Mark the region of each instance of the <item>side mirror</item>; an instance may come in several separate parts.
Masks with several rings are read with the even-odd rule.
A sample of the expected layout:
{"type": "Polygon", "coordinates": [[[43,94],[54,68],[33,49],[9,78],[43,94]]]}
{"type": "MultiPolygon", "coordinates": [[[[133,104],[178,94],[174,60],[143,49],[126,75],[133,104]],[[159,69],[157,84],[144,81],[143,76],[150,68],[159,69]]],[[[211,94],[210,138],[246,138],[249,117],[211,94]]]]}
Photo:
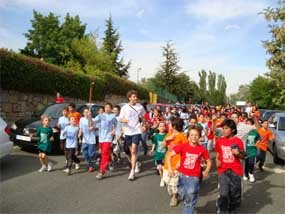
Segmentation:
{"type": "Polygon", "coordinates": [[[276,126],[273,124],[269,124],[268,128],[269,127],[270,128],[274,128],[275,130],[276,126]]]}

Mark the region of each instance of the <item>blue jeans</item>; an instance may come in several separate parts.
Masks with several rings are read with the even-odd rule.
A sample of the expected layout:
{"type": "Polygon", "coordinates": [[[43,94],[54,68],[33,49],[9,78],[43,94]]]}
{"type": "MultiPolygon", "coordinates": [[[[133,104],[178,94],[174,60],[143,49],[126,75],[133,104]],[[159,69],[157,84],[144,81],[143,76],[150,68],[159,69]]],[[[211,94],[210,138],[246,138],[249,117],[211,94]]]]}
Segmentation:
{"type": "Polygon", "coordinates": [[[142,145],[144,150],[144,154],[146,154],[148,150],[147,142],[148,136],[148,132],[146,131],[142,133],[141,138],[142,145]]]}
{"type": "Polygon", "coordinates": [[[178,188],[178,192],[182,199],[184,204],[183,211],[184,214],[190,214],[194,213],[194,209],[198,200],[199,191],[200,187],[199,182],[199,177],[187,176],[183,175],[179,175],[178,188]]]}
{"type": "Polygon", "coordinates": [[[82,146],[82,154],[84,158],[87,162],[88,163],[88,167],[94,167],[93,165],[93,161],[95,154],[95,144],[93,144],[83,143],[82,146]]]}

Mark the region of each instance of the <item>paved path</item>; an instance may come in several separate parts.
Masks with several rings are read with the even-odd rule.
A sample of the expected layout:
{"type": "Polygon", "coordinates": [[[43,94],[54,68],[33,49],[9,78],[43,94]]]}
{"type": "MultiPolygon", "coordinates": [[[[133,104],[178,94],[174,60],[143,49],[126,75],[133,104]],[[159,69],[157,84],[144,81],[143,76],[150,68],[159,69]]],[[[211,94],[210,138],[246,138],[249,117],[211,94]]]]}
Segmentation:
{"type": "MultiPolygon", "coordinates": [[[[78,171],[73,170],[73,175],[69,176],[65,175],[62,171],[64,164],[64,160],[63,156],[51,156],[50,159],[53,163],[54,167],[54,171],[47,173],[38,173],[39,163],[36,153],[26,152],[16,149],[13,154],[1,160],[1,213],[181,213],[182,207],[181,203],[177,208],[169,208],[169,198],[165,188],[159,187],[159,176],[156,175],[153,166],[153,161],[149,158],[144,158],[143,172],[138,175],[138,179],[133,182],[127,180],[128,175],[128,171],[127,167],[123,167],[112,173],[108,172],[106,178],[98,182],[95,177],[96,173],[86,173],[86,163],[82,164],[82,168],[78,171]]],[[[267,160],[266,171],[262,172],[257,171],[256,176],[257,182],[253,184],[248,183],[244,183],[244,197],[242,207],[242,213],[285,213],[285,168],[272,164],[272,159],[268,153],[267,160]]],[[[208,179],[203,182],[197,208],[197,213],[215,213],[215,202],[217,195],[217,177],[214,170],[208,179]]]]}

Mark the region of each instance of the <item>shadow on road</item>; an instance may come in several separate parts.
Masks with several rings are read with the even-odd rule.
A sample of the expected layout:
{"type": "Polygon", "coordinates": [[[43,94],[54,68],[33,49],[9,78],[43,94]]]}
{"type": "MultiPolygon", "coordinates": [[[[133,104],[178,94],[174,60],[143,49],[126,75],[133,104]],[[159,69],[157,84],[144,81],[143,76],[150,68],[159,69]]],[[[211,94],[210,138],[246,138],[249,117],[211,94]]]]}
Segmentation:
{"type": "MultiPolygon", "coordinates": [[[[32,156],[30,155],[26,155],[14,153],[13,155],[13,153],[8,156],[0,160],[0,164],[1,172],[0,181],[2,182],[9,179],[27,174],[36,171],[40,168],[40,163],[37,155],[32,156]]],[[[52,160],[48,160],[55,166],[57,162],[52,160]]]]}
{"type": "MultiPolygon", "coordinates": [[[[274,185],[270,180],[266,180],[266,177],[270,176],[273,173],[264,171],[262,172],[258,171],[255,175],[256,179],[256,182],[252,184],[248,182],[244,182],[243,185],[246,187],[243,193],[243,197],[242,202],[240,213],[257,213],[264,207],[268,205],[272,205],[273,202],[272,197],[272,192],[269,191],[273,188],[284,188],[284,186],[274,185]]],[[[203,200],[203,196],[206,197],[209,195],[213,194],[215,195],[213,200],[208,200],[206,204],[201,207],[197,207],[196,211],[199,213],[216,213],[216,200],[218,196],[218,191],[217,187],[218,183],[218,178],[216,174],[212,174],[210,178],[202,182],[200,193],[200,197],[199,200],[203,200]]]]}

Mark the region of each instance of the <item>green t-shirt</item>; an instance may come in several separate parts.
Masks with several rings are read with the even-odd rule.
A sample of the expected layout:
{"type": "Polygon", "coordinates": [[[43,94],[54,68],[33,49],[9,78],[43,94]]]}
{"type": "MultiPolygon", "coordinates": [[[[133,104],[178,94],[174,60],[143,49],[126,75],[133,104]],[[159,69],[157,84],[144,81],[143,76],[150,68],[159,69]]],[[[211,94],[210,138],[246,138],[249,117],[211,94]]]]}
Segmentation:
{"type": "Polygon", "coordinates": [[[162,134],[158,133],[154,135],[152,139],[152,142],[155,146],[154,160],[164,160],[165,155],[166,151],[166,148],[162,146],[163,142],[164,138],[165,138],[166,134],[162,134]]]}
{"type": "Polygon", "coordinates": [[[246,142],[246,147],[247,157],[251,157],[256,156],[256,150],[257,152],[256,146],[256,142],[261,139],[260,136],[256,130],[251,130],[253,131],[250,131],[247,137],[246,142]]]}
{"type": "Polygon", "coordinates": [[[51,152],[51,143],[50,139],[53,135],[53,131],[51,127],[47,127],[39,126],[37,130],[37,135],[39,138],[38,146],[39,150],[47,152],[51,152]]]}

